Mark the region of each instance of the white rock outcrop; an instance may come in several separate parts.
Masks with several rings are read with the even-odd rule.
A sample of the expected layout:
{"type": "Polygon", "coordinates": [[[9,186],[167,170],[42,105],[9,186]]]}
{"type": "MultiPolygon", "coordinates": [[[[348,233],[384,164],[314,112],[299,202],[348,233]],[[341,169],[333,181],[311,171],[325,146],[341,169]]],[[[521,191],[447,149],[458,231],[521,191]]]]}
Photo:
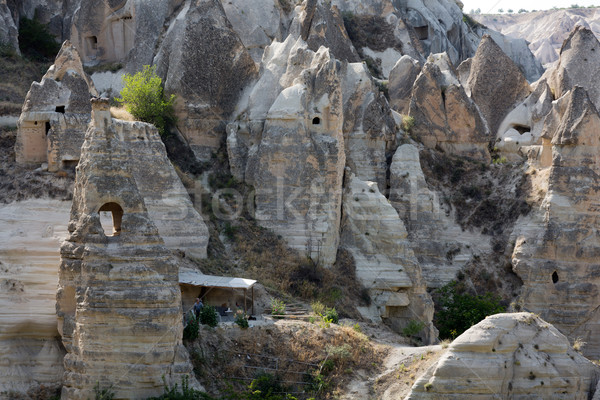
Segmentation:
{"type": "Polygon", "coordinates": [[[60,386],[62,379],[64,350],[59,342],[56,324],[56,288],[58,281],[58,266],[61,259],[57,249],[67,233],[65,221],[69,218],[70,202],[45,199],[30,199],[0,206],[0,299],[0,389],[0,393],[14,392],[25,393],[42,385],[49,387],[60,386]]]}
{"type": "Polygon", "coordinates": [[[550,324],[531,313],[514,313],[512,314],[498,314],[488,317],[459,336],[450,346],[445,354],[420,377],[416,381],[406,400],[430,399],[467,400],[497,398],[506,398],[518,400],[541,399],[583,400],[591,398],[596,388],[596,383],[600,372],[597,366],[572,349],[568,339],[550,324]]]}
{"type": "Polygon", "coordinates": [[[348,249],[355,261],[357,279],[367,288],[372,299],[371,307],[359,308],[363,316],[377,322],[383,320],[399,333],[411,322],[418,321],[423,324],[423,330],[419,333],[424,343],[429,343],[437,339],[437,331],[431,321],[433,317],[433,302],[426,290],[426,286],[421,274],[421,268],[413,253],[404,224],[391,204],[379,191],[375,182],[362,181],[348,171],[350,175],[344,193],[343,202],[342,247],[348,249]]]}

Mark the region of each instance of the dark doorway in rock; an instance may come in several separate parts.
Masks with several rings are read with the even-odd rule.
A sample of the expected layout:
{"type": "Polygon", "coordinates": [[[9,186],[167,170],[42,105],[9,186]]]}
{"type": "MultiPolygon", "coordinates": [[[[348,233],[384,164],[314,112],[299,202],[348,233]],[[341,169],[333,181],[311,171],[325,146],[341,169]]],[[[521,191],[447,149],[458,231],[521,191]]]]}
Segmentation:
{"type": "Polygon", "coordinates": [[[318,117],[314,117],[312,120],[312,124],[315,125],[320,125],[321,123],[321,119],[318,117]]]}
{"type": "Polygon", "coordinates": [[[65,106],[63,105],[61,106],[56,106],[55,111],[55,112],[62,113],[64,114],[65,112],[65,106]]]}
{"type": "Polygon", "coordinates": [[[559,280],[559,279],[558,275],[556,271],[554,271],[552,275],[552,279],[553,283],[557,283],[559,280]]]}
{"type": "Polygon", "coordinates": [[[121,225],[123,213],[122,207],[118,203],[112,202],[103,204],[98,211],[99,212],[101,224],[106,236],[119,236],[121,233],[121,225]]]}
{"type": "Polygon", "coordinates": [[[426,25],[424,26],[414,27],[416,35],[419,40],[427,40],[428,38],[428,26],[426,25]]]}

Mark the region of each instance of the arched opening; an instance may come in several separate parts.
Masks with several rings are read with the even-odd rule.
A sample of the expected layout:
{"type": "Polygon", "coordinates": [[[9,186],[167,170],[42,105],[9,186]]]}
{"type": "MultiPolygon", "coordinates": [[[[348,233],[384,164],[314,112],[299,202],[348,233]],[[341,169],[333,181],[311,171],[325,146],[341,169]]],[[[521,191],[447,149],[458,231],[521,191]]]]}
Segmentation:
{"type": "Polygon", "coordinates": [[[557,284],[556,283],[560,280],[559,279],[558,275],[556,271],[554,271],[552,275],[552,279],[553,283],[557,284]]]}
{"type": "Polygon", "coordinates": [[[318,117],[314,117],[312,121],[312,124],[315,125],[320,125],[321,123],[321,119],[318,117]]]}
{"type": "Polygon", "coordinates": [[[118,204],[114,202],[109,202],[102,205],[98,211],[100,216],[100,220],[104,231],[106,236],[119,236],[121,232],[121,225],[123,213],[122,207],[118,204]],[[112,234],[108,234],[109,231],[112,234]]]}
{"type": "Polygon", "coordinates": [[[519,124],[515,124],[511,127],[514,129],[522,135],[527,132],[530,132],[531,130],[532,129],[528,126],[519,124]]]}

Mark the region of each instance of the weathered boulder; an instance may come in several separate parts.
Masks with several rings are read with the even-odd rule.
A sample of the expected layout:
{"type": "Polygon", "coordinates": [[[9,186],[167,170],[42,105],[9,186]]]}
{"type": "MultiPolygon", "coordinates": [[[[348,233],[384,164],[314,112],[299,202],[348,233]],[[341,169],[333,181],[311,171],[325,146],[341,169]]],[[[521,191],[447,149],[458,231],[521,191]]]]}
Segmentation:
{"type": "Polygon", "coordinates": [[[343,217],[341,240],[341,246],[349,250],[355,261],[357,278],[369,291],[372,301],[369,307],[358,308],[364,316],[377,322],[382,320],[400,333],[410,322],[419,321],[425,326],[420,334],[425,344],[436,340],[437,332],[431,321],[433,317],[433,303],[426,289],[425,281],[422,279],[420,266],[413,253],[403,222],[389,202],[379,191],[375,182],[363,181],[347,170],[350,175],[343,196],[343,217]]]}
{"type": "Polygon", "coordinates": [[[255,63],[231,25],[219,0],[193,0],[183,6],[168,30],[154,61],[158,66],[158,74],[163,77],[166,94],[177,93],[175,110],[178,121],[177,126],[198,158],[208,160],[213,152],[217,150],[225,136],[225,122],[232,114],[243,90],[257,75],[255,63]]]}
{"type": "Polygon", "coordinates": [[[561,49],[558,64],[554,67],[548,70],[544,76],[548,78],[548,83],[554,94],[555,98],[561,97],[575,86],[580,86],[586,89],[591,100],[597,108],[600,108],[600,86],[593,77],[600,75],[600,43],[592,31],[582,26],[576,26],[564,42],[561,49]]]}
{"type": "Polygon", "coordinates": [[[390,100],[390,106],[396,111],[402,114],[408,114],[408,110],[413,86],[418,75],[420,74],[422,67],[421,63],[417,60],[407,55],[403,55],[397,62],[390,72],[389,77],[388,89],[390,100]]]}
{"type": "Polygon", "coordinates": [[[594,359],[600,357],[600,317],[599,312],[600,298],[597,257],[600,252],[600,240],[596,233],[595,222],[598,217],[597,199],[600,191],[600,167],[596,155],[599,150],[600,115],[584,88],[576,87],[565,96],[566,102],[558,105],[547,117],[543,133],[545,151],[551,150],[551,156],[546,156],[550,166],[547,179],[547,189],[542,202],[532,215],[518,222],[512,237],[515,243],[512,262],[514,270],[524,282],[520,300],[526,309],[535,312],[553,324],[573,341],[580,337],[589,344],[583,349],[585,355],[594,359]],[[565,110],[559,120],[556,115],[560,109],[565,110]]]}
{"type": "Polygon", "coordinates": [[[62,381],[64,350],[59,342],[56,321],[56,288],[58,280],[58,267],[60,256],[57,249],[67,233],[65,222],[69,216],[70,202],[45,199],[31,199],[0,206],[0,296],[0,393],[24,393],[41,385],[50,388],[60,386],[62,381]]]}
{"type": "Polygon", "coordinates": [[[151,220],[128,163],[129,154],[121,142],[113,125],[108,108],[108,99],[93,100],[92,121],[87,132],[77,172],[68,238],[62,243],[57,300],[58,329],[67,353],[64,360],[65,370],[62,397],[68,399],[86,398],[94,395],[94,387],[111,388],[117,399],[144,398],[162,393],[164,382],[176,383],[191,370],[187,353],[182,344],[182,320],[181,297],[178,285],[178,268],[151,220]],[[112,226],[106,230],[101,226],[100,211],[112,212],[112,226]]]}
{"type": "Polygon", "coordinates": [[[380,191],[384,191],[387,186],[387,152],[394,147],[396,127],[389,105],[384,95],[379,90],[369,75],[367,68],[363,63],[351,63],[342,65],[341,81],[344,110],[343,131],[346,156],[346,165],[356,174],[359,179],[377,182],[380,191]]]}
{"type": "Polygon", "coordinates": [[[488,142],[492,139],[487,125],[474,102],[468,97],[456,76],[456,71],[445,54],[430,56],[416,80],[412,92],[408,113],[416,122],[411,132],[428,148],[439,148],[449,153],[489,162],[488,142]]]}
{"type": "Polygon", "coordinates": [[[517,66],[501,49],[489,35],[484,35],[470,65],[470,71],[465,90],[477,105],[488,124],[491,133],[495,135],[503,119],[514,106],[523,100],[530,94],[531,90],[527,81],[517,66]]]}
{"type": "Polygon", "coordinates": [[[462,399],[507,398],[521,400],[536,398],[550,399],[579,400],[590,399],[594,392],[599,373],[599,368],[570,347],[568,339],[555,328],[534,314],[528,313],[515,313],[511,314],[498,314],[488,317],[459,336],[449,347],[446,353],[417,380],[405,400],[430,399],[462,399]]]}
{"type": "Polygon", "coordinates": [[[90,120],[91,107],[89,102],[90,96],[97,95],[96,89],[88,75],[84,72],[82,63],[77,50],[69,41],[64,41],[54,63],[42,78],[41,83],[33,82],[24,103],[18,124],[18,132],[15,147],[16,161],[23,164],[47,162],[49,171],[57,171],[62,167],[69,166],[76,162],[79,158],[80,149],[83,142],[85,129],[90,120]]]}
{"type": "MultiPolygon", "coordinates": [[[[340,63],[332,58],[328,50],[322,48],[316,53],[301,47],[295,47],[298,66],[289,65],[289,69],[296,69],[295,78],[292,85],[282,90],[270,107],[263,122],[250,119],[250,128],[255,128],[252,146],[248,151],[244,179],[256,189],[255,199],[256,217],[258,223],[286,237],[290,246],[310,255],[313,259],[325,265],[331,265],[335,260],[339,236],[342,178],[345,164],[344,139],[342,130],[343,108],[340,80],[340,63]],[[297,70],[304,61],[308,61],[309,68],[297,70]]],[[[249,115],[261,116],[262,112],[258,109],[264,103],[259,100],[257,109],[248,112],[249,115]]],[[[233,135],[238,135],[237,128],[230,130],[229,147],[234,145],[233,135]]],[[[266,96],[275,91],[266,90],[266,96]]]]}

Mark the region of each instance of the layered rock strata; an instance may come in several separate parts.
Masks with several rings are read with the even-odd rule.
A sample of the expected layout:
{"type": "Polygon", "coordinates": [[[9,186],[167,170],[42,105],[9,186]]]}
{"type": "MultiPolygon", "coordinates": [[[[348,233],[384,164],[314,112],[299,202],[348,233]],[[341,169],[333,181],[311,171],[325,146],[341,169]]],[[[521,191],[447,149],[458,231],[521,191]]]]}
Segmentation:
{"type": "Polygon", "coordinates": [[[594,392],[599,372],[598,367],[570,347],[569,340],[555,328],[535,315],[528,313],[514,313],[512,314],[498,314],[488,317],[462,334],[451,344],[446,353],[415,382],[406,400],[429,399],[462,399],[507,398],[521,400],[536,398],[574,400],[590,399],[594,392]]]}
{"type": "Polygon", "coordinates": [[[60,385],[62,381],[64,349],[60,343],[56,323],[56,288],[58,280],[58,266],[60,259],[57,249],[67,233],[65,222],[69,217],[70,202],[45,199],[31,199],[0,206],[0,304],[0,393],[24,393],[41,385],[51,388],[60,385]]]}
{"type": "Polygon", "coordinates": [[[23,164],[42,163],[48,163],[48,170],[56,171],[64,167],[74,166],[79,158],[80,149],[83,142],[85,129],[90,120],[91,107],[89,101],[90,95],[98,95],[93,83],[84,71],[78,51],[69,41],[64,41],[54,63],[42,78],[41,83],[33,82],[25,100],[19,120],[17,139],[15,146],[16,161],[23,164]]]}
{"type": "Polygon", "coordinates": [[[553,324],[573,341],[580,337],[588,343],[583,353],[590,358],[600,358],[600,317],[598,310],[600,303],[597,257],[600,252],[600,240],[596,233],[595,222],[598,217],[598,203],[600,166],[597,160],[599,143],[600,117],[596,108],[584,89],[576,87],[564,97],[563,107],[556,109],[547,117],[542,136],[546,148],[552,153],[545,156],[549,165],[547,191],[538,209],[529,217],[518,223],[513,236],[515,244],[513,255],[513,268],[523,281],[521,300],[526,309],[535,312],[553,324]],[[558,119],[560,108],[564,111],[558,119]]]}
{"type": "Polygon", "coordinates": [[[143,199],[127,162],[129,155],[112,123],[107,100],[100,99],[93,102],[92,121],[87,132],[77,173],[73,203],[66,241],[62,244],[57,301],[58,329],[67,352],[64,360],[65,370],[62,398],[71,399],[87,398],[94,395],[94,387],[109,388],[118,399],[143,398],[163,393],[163,378],[172,383],[179,382],[182,376],[191,372],[186,350],[181,343],[183,324],[177,266],[166,248],[149,216],[143,199]],[[99,211],[111,211],[113,219],[113,231],[104,231],[100,221],[99,211]]]}
{"type": "Polygon", "coordinates": [[[410,323],[416,321],[422,322],[424,327],[419,335],[425,344],[436,340],[437,332],[431,321],[433,317],[433,304],[421,275],[421,268],[414,255],[403,222],[388,201],[379,191],[375,182],[362,181],[348,171],[349,177],[343,197],[343,216],[341,246],[349,250],[355,261],[357,278],[369,291],[372,301],[371,306],[359,309],[364,316],[376,322],[383,320],[395,330],[400,331],[410,323]]]}

